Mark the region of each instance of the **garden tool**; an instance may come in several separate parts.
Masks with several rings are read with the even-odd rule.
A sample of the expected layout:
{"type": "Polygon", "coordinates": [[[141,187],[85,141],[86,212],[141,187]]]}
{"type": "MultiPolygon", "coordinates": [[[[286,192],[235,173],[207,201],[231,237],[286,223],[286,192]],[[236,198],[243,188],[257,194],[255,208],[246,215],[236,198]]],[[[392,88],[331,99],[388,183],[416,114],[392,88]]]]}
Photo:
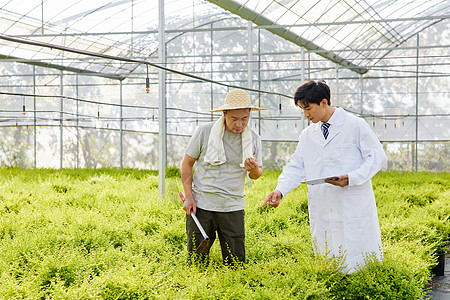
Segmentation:
{"type": "MultiPolygon", "coordinates": [[[[204,230],[201,224],[194,213],[192,209],[191,210],[191,216],[199,229],[204,238],[200,244],[197,248],[196,253],[208,253],[210,246],[211,243],[209,238],[205,231],[204,230]]],[[[186,200],[182,192],[180,192],[179,195],[183,202],[186,200]]]]}

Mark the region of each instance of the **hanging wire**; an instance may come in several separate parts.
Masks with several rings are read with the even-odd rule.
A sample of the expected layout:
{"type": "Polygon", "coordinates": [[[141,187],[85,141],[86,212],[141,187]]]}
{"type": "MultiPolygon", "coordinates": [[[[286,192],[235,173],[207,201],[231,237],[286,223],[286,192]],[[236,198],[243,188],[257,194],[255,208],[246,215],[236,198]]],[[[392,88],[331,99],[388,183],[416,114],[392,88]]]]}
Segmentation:
{"type": "Polygon", "coordinates": [[[153,63],[143,60],[124,57],[115,56],[106,54],[82,50],[54,44],[31,40],[23,38],[8,36],[9,35],[0,34],[0,39],[6,40],[12,42],[34,46],[53,49],[83,55],[125,62],[149,65],[155,68],[161,69],[171,73],[199,80],[205,82],[213,83],[221,86],[225,86],[229,88],[234,88],[241,89],[252,92],[260,92],[268,94],[279,95],[287,98],[291,98],[291,96],[282,93],[263,91],[242,86],[232,85],[206,78],[205,78],[188,73],[169,68],[168,67],[153,63]]]}

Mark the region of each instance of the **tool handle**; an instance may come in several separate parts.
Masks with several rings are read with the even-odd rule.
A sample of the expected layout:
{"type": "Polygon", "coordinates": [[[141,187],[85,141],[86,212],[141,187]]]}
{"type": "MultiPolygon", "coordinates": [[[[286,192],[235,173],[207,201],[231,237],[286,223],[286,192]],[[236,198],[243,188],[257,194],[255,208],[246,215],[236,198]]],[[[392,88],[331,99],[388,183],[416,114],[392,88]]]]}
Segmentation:
{"type": "MultiPolygon", "coordinates": [[[[204,230],[199,221],[194,213],[192,209],[191,210],[191,216],[199,229],[204,238],[209,240],[209,238],[205,231],[204,230]]],[[[181,199],[182,199],[184,203],[186,199],[185,198],[182,192],[180,192],[179,195],[181,199]]]]}
{"type": "Polygon", "coordinates": [[[204,230],[196,216],[192,210],[191,211],[191,216],[199,229],[204,238],[204,239],[209,240],[209,238],[205,231],[204,230]]]}

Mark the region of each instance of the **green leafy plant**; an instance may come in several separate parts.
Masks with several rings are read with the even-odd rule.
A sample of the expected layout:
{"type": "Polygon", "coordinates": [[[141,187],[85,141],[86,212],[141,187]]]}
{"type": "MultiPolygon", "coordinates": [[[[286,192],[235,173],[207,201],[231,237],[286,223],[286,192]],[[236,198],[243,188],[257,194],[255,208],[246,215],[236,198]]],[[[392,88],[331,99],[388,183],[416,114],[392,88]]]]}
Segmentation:
{"type": "Polygon", "coordinates": [[[309,229],[307,187],[302,185],[290,193],[276,209],[261,206],[265,198],[275,187],[279,171],[267,171],[246,190],[246,256],[245,269],[233,269],[223,265],[218,241],[211,249],[209,265],[201,268],[187,266],[185,215],[178,194],[182,187],[178,169],[173,168],[166,180],[166,199],[159,198],[157,171],[123,169],[73,170],[33,170],[0,168],[0,299],[243,299],[408,299],[422,299],[427,285],[431,277],[430,270],[435,263],[434,256],[440,241],[447,239],[450,232],[448,195],[450,179],[448,173],[380,173],[373,179],[382,233],[384,259],[380,261],[368,258],[368,263],[357,272],[347,276],[342,271],[342,256],[331,259],[314,254],[309,229]],[[409,200],[408,195],[417,195],[414,201],[409,200]]]}

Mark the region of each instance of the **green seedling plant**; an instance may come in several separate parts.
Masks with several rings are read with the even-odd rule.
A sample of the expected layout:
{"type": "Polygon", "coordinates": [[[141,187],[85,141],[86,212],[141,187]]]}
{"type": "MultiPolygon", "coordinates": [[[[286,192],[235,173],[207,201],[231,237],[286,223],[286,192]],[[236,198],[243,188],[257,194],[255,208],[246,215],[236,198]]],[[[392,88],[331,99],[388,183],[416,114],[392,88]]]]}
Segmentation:
{"type": "Polygon", "coordinates": [[[450,175],[446,173],[413,173],[381,172],[374,177],[373,184],[376,196],[383,243],[383,260],[379,261],[369,256],[366,265],[351,275],[343,273],[342,257],[329,258],[314,254],[309,229],[307,187],[302,185],[289,194],[276,209],[261,206],[264,199],[275,187],[279,171],[267,171],[246,190],[246,260],[243,268],[233,268],[223,265],[219,244],[215,243],[210,250],[209,264],[203,266],[187,265],[185,215],[178,193],[183,191],[178,169],[173,167],[167,170],[165,199],[160,199],[158,191],[158,173],[154,171],[122,169],[72,170],[50,170],[46,169],[26,170],[10,168],[0,169],[0,299],[423,299],[431,276],[430,270],[435,263],[434,252],[438,241],[449,239],[450,227],[448,220],[450,210],[449,195],[450,175]]]}

